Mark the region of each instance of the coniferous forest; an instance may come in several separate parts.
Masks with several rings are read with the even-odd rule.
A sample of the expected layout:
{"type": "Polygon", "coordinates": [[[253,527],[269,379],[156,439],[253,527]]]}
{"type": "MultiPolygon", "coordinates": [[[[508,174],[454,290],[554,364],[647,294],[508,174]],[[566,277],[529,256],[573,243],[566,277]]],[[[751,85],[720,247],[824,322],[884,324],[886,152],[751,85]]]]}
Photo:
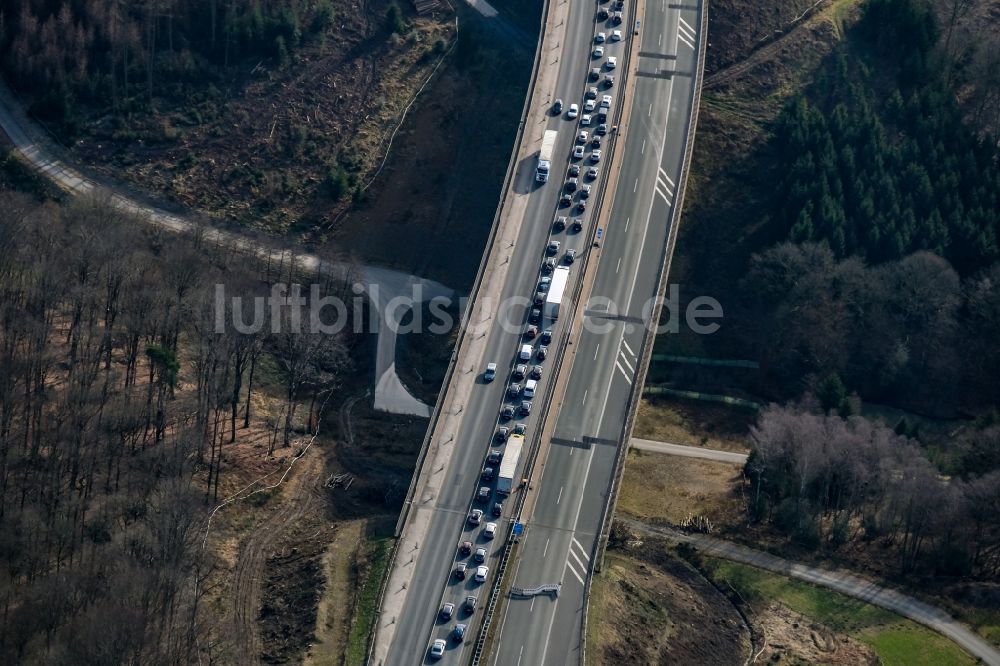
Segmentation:
{"type": "Polygon", "coordinates": [[[805,97],[797,99],[780,118],[776,140],[782,177],[774,215],[788,225],[790,241],[826,241],[839,259],[854,254],[874,263],[897,259],[923,249],[945,258],[962,274],[969,274],[1000,258],[1000,175],[996,149],[962,123],[962,115],[941,65],[933,56],[939,33],[930,7],[907,0],[871,0],[857,29],[870,58],[852,61],[841,51],[805,97]]]}

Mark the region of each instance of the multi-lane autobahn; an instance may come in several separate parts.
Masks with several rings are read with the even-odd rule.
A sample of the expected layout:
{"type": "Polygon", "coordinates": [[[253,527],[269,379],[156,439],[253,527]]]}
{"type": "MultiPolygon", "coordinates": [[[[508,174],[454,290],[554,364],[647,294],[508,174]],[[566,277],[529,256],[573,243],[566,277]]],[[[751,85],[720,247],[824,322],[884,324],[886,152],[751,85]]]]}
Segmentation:
{"type": "MultiPolygon", "coordinates": [[[[648,5],[637,37],[630,23],[597,22],[598,3],[554,0],[564,36],[552,49],[560,54],[555,87],[535,103],[547,105],[557,98],[582,105],[589,69],[603,66],[610,55],[622,60],[633,39],[642,39],[628,138],[610,220],[602,220],[603,244],[594,293],[614,299],[637,322],[646,299],[654,295],[667,237],[667,224],[687,134],[695,48],[701,23],[698,8],[680,9],[652,0],[660,9],[648,5]],[[619,28],[625,39],[605,44],[602,58],[592,57],[596,30],[610,35],[619,28]]],[[[626,329],[626,321],[611,318],[608,332],[581,337],[573,366],[570,384],[558,416],[557,431],[526,538],[517,582],[563,582],[563,592],[556,601],[525,602],[522,614],[509,605],[497,658],[505,663],[568,663],[577,647],[583,583],[614,461],[614,447],[586,445],[592,437],[613,441],[620,436],[636,361],[618,355],[641,349],[644,328],[626,329]],[[571,544],[580,549],[570,570],[571,544]],[[556,635],[556,649],[547,649],[556,635]]],[[[386,594],[406,593],[401,612],[391,620],[391,642],[384,664],[414,664],[429,660],[428,647],[435,638],[447,639],[457,620],[470,625],[469,640],[474,638],[489,588],[472,580],[473,564],[465,581],[452,577],[460,541],[467,540],[489,551],[485,564],[495,569],[516,495],[508,500],[497,540],[484,540],[481,528],[468,525],[465,518],[473,505],[488,510],[496,496],[480,506],[474,498],[485,456],[490,447],[529,307],[522,303],[499,315],[507,324],[490,328],[481,365],[495,360],[502,368],[495,383],[478,382],[461,405],[462,416],[448,465],[425,473],[447,475],[432,503],[426,538],[409,553],[399,554],[413,570],[406,587],[386,594]],[[458,609],[469,594],[480,598],[475,613],[439,621],[440,605],[451,601],[458,609]]],[[[535,159],[520,162],[511,187],[525,198],[519,232],[505,259],[510,265],[500,302],[533,295],[549,239],[561,241],[559,259],[570,248],[581,254],[592,250],[594,208],[582,215],[586,225],[582,232],[553,230],[553,221],[579,126],[564,115],[550,115],[525,128],[522,141],[537,144],[546,128],[559,130],[550,183],[540,187],[533,184],[535,159]]],[[[441,663],[467,663],[473,642],[449,642],[441,663]]],[[[569,322],[568,315],[553,326],[553,353],[562,353],[569,322]]],[[[529,440],[537,433],[540,408],[521,421],[527,425],[529,440]]],[[[579,262],[573,266],[573,281],[579,280],[579,262]]],[[[602,92],[617,95],[621,86],[602,92]]],[[[545,374],[542,385],[555,379],[545,374]]]]}
{"type": "Polygon", "coordinates": [[[536,664],[542,666],[580,663],[580,629],[585,602],[584,592],[615,467],[617,448],[623,445],[623,431],[645,337],[651,334],[642,322],[650,313],[650,301],[657,295],[677,187],[680,180],[694,94],[702,18],[700,4],[676,5],[664,0],[647,0],[641,23],[641,40],[626,144],[590,302],[584,312],[586,321],[575,349],[567,386],[559,406],[533,514],[528,518],[513,581],[514,586],[529,588],[545,583],[562,582],[559,596],[508,601],[500,635],[491,662],[500,665],[536,664]]]}

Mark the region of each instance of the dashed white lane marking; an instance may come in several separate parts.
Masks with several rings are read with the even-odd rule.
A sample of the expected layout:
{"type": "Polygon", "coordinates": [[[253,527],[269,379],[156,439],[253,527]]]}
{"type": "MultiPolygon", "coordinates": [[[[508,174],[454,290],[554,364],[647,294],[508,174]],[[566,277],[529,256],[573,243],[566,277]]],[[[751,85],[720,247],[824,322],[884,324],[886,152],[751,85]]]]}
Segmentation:
{"type": "Polygon", "coordinates": [[[596,347],[594,356],[594,360],[596,360],[599,352],[600,344],[599,342],[596,347]]]}
{"type": "Polygon", "coordinates": [[[561,498],[564,488],[565,487],[561,486],[558,494],[556,504],[560,504],[561,498]]]}
{"type": "Polygon", "coordinates": [[[616,274],[619,272],[621,264],[621,257],[619,257],[618,260],[616,268],[616,274]]]}

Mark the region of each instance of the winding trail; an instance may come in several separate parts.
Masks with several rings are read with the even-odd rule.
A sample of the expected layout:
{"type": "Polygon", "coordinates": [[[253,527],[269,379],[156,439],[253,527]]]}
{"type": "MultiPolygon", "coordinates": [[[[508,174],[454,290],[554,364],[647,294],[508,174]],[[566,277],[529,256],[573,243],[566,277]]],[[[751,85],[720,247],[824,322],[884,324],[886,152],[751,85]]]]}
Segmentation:
{"type": "Polygon", "coordinates": [[[737,562],[814,584],[891,611],[925,626],[945,636],[989,666],[1000,666],[1000,652],[984,639],[944,611],[900,592],[877,584],[851,573],[806,565],[726,541],[701,534],[689,534],[665,527],[655,526],[628,518],[615,518],[637,532],[657,535],[672,541],[691,544],[705,554],[737,562]]]}
{"type": "Polygon", "coordinates": [[[0,82],[0,126],[24,160],[62,190],[73,196],[95,196],[106,194],[111,205],[123,212],[175,233],[199,233],[203,239],[222,247],[230,248],[269,264],[284,266],[292,264],[302,270],[315,274],[325,273],[360,283],[378,313],[379,340],[375,374],[375,408],[392,413],[428,416],[431,409],[412,396],[399,379],[394,367],[395,341],[398,325],[394,309],[386,308],[401,298],[403,302],[418,303],[438,297],[453,298],[456,294],[453,290],[437,282],[391,269],[374,266],[362,266],[359,270],[349,262],[331,261],[290,248],[269,247],[259,240],[237,232],[210,226],[124,195],[107,187],[54,157],[50,142],[41,130],[26,116],[9,88],[0,82]]]}
{"type": "Polygon", "coordinates": [[[322,508],[324,500],[322,458],[315,455],[304,458],[300,469],[283,487],[282,495],[275,499],[281,502],[280,508],[259,524],[242,541],[233,575],[232,612],[230,619],[233,647],[234,663],[247,666],[260,665],[263,650],[259,620],[262,606],[262,591],[265,578],[265,567],[270,556],[282,547],[287,534],[324,515],[322,508]]]}

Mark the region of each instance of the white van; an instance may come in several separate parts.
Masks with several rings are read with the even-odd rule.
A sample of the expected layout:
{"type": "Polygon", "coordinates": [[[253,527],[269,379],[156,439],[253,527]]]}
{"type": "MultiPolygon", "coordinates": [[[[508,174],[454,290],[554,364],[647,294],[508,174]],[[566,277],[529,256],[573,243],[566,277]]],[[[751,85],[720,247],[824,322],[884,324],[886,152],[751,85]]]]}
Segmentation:
{"type": "Polygon", "coordinates": [[[531,359],[532,353],[532,348],[530,344],[525,344],[521,347],[519,355],[519,359],[523,361],[527,361],[531,359]]]}
{"type": "Polygon", "coordinates": [[[525,398],[530,398],[534,397],[537,384],[537,380],[529,380],[524,384],[523,394],[525,398]]]}

